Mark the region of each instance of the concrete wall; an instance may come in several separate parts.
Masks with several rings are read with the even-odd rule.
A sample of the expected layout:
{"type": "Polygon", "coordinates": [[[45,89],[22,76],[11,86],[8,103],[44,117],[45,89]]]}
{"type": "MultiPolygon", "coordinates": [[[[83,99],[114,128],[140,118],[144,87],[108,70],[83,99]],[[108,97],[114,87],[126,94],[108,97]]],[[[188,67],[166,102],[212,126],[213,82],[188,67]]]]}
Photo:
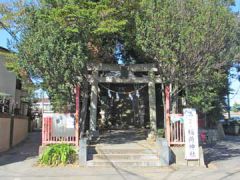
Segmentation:
{"type": "Polygon", "coordinates": [[[14,120],[13,124],[12,135],[10,134],[11,130],[11,118],[9,117],[7,118],[0,118],[0,152],[2,152],[8,150],[10,147],[10,141],[12,142],[12,146],[14,146],[19,143],[27,137],[28,133],[28,118],[26,117],[20,117],[22,118],[15,117],[14,120]]]}
{"type": "Polygon", "coordinates": [[[10,118],[0,118],[0,152],[1,152],[5,151],[9,149],[10,141],[10,120],[11,122],[10,118]]]}
{"type": "Polygon", "coordinates": [[[28,131],[28,119],[26,118],[14,118],[14,122],[13,135],[13,143],[12,145],[14,146],[19,143],[27,137],[28,131]]]}

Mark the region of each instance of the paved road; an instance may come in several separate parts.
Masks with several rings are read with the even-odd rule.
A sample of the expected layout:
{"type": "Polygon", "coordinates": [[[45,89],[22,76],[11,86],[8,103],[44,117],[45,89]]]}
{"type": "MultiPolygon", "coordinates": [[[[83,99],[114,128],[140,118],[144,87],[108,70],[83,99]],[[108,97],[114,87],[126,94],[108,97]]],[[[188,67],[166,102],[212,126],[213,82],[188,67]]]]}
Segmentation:
{"type": "Polygon", "coordinates": [[[21,144],[9,151],[0,155],[0,180],[53,180],[59,180],[66,179],[73,180],[78,179],[95,180],[144,180],[157,179],[155,180],[164,179],[168,180],[172,179],[174,180],[181,179],[188,180],[192,179],[196,180],[205,178],[206,179],[240,179],[240,137],[227,136],[225,140],[220,142],[213,146],[209,146],[205,148],[206,157],[209,164],[209,168],[190,167],[178,166],[172,166],[165,168],[128,168],[106,167],[81,167],[71,166],[54,168],[44,167],[39,167],[35,165],[37,160],[38,147],[40,143],[40,133],[31,133],[25,142],[21,144]]]}

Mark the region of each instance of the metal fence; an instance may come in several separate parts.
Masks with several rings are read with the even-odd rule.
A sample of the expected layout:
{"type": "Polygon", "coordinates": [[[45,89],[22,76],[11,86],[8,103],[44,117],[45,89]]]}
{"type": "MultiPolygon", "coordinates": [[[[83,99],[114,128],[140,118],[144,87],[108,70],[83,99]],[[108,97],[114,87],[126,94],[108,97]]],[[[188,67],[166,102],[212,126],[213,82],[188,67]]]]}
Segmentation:
{"type": "Polygon", "coordinates": [[[75,134],[75,126],[74,122],[75,122],[74,118],[72,114],[56,114],[52,113],[43,116],[42,125],[42,145],[54,144],[59,143],[64,143],[77,145],[77,141],[75,134]]]}

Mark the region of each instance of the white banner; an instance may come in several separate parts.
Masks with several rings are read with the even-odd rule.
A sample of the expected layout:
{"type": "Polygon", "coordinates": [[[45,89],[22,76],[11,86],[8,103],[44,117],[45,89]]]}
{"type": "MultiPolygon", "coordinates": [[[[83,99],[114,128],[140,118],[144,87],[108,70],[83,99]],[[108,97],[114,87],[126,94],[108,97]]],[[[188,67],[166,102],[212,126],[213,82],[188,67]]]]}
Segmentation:
{"type": "Polygon", "coordinates": [[[198,117],[195,109],[185,108],[187,109],[183,109],[184,119],[185,138],[185,159],[190,160],[194,160],[199,159],[199,150],[198,131],[198,117]]]}

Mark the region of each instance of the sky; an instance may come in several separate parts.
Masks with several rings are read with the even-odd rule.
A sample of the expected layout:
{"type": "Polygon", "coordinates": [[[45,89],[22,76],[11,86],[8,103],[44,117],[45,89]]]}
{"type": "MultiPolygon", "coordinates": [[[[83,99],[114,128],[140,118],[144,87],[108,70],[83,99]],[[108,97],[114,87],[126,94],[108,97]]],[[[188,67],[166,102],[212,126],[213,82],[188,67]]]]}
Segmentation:
{"type": "MultiPolygon", "coordinates": [[[[239,80],[238,80],[234,78],[231,78],[229,79],[230,83],[230,89],[234,90],[230,93],[230,106],[231,106],[235,103],[240,103],[240,84],[239,80]]],[[[231,9],[235,12],[240,12],[240,0],[235,0],[235,6],[231,9]]],[[[234,68],[233,68],[230,70],[234,72],[232,73],[236,73],[236,69],[234,68]]]]}
{"type": "MultiPolygon", "coordinates": [[[[232,79],[232,78],[229,80],[231,84],[230,87],[233,90],[230,95],[230,106],[231,106],[235,103],[240,103],[240,82],[236,79],[232,79]]],[[[0,46],[3,47],[7,48],[8,46],[8,39],[11,39],[11,37],[6,31],[2,30],[0,30],[0,46]]],[[[236,12],[240,12],[240,0],[235,0],[235,6],[231,7],[232,11],[236,12]]],[[[10,0],[0,0],[0,3],[5,2],[10,2],[10,0]]],[[[233,68],[231,71],[235,72],[235,70],[233,68]]]]}

